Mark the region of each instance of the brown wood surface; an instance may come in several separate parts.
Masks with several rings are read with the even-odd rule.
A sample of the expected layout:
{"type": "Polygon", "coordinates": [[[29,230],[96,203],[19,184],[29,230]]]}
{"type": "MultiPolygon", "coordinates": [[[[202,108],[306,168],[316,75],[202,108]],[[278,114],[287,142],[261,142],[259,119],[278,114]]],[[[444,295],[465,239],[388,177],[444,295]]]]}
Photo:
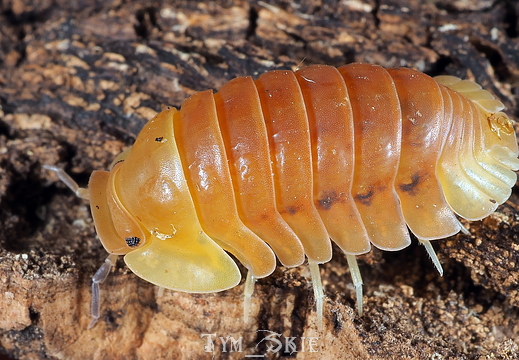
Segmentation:
{"type": "Polygon", "coordinates": [[[519,249],[518,192],[495,214],[481,222],[465,223],[473,235],[460,235],[434,243],[446,273],[442,278],[435,271],[423,248],[416,245],[396,253],[375,251],[358,259],[364,279],[365,311],[361,318],[354,309],[354,292],[344,256],[336,250],[333,260],[321,268],[326,293],[324,333],[318,334],[308,268],[278,269],[272,276],[257,283],[249,325],[241,321],[243,284],[227,292],[209,295],[192,295],[169,291],[160,296],[154,286],[137,278],[121,262],[102,286],[102,316],[97,325],[88,331],[91,277],[106,256],[95,236],[87,202],[77,198],[40,165],[58,164],[83,186],[94,169],[106,168],[120,151],[132,143],[144,123],[165,106],[178,106],[193,92],[218,87],[237,76],[318,63],[340,65],[360,60],[388,67],[409,66],[432,75],[450,74],[478,81],[505,103],[511,116],[518,120],[519,40],[519,3],[509,0],[428,0],[259,1],[227,0],[199,2],[187,1],[0,0],[0,353],[7,359],[241,359],[246,355],[265,353],[269,344],[263,340],[266,330],[296,338],[297,353],[271,352],[267,358],[341,359],[517,359],[519,351],[519,249]],[[204,352],[205,334],[242,339],[242,352],[224,352],[219,340],[213,352],[204,352]],[[299,340],[303,337],[318,337],[312,353],[306,339],[304,353],[299,340]]]}

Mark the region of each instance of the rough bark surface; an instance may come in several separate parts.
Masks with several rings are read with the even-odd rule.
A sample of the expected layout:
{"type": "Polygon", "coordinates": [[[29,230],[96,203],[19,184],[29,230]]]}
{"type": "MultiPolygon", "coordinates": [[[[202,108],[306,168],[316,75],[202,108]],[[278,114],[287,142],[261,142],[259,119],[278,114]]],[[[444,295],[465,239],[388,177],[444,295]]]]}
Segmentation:
{"type": "Polygon", "coordinates": [[[505,103],[512,118],[519,119],[519,3],[514,1],[366,0],[323,1],[313,0],[258,1],[228,0],[201,2],[187,1],[0,0],[0,353],[7,359],[237,359],[267,353],[269,358],[339,359],[517,359],[519,351],[519,199],[517,193],[493,215],[481,222],[465,223],[472,236],[460,235],[435,243],[446,275],[438,276],[423,249],[416,245],[396,253],[375,251],[358,259],[364,279],[365,313],[360,318],[354,309],[354,292],[345,259],[339,252],[321,270],[326,292],[325,329],[319,335],[315,325],[314,302],[307,268],[279,269],[270,277],[257,282],[249,325],[241,322],[242,286],[219,294],[193,295],[167,291],[160,295],[155,287],[135,277],[121,262],[102,286],[102,317],[96,326],[88,331],[91,277],[106,256],[95,235],[87,203],[77,198],[40,165],[57,163],[83,186],[94,169],[106,168],[120,151],[132,143],[144,123],[165,106],[178,106],[193,92],[218,87],[238,75],[256,75],[269,70],[318,63],[338,65],[360,60],[388,67],[409,66],[433,75],[450,74],[478,81],[505,103]],[[296,338],[296,352],[267,350],[276,343],[265,341],[261,329],[296,338]],[[205,353],[206,334],[242,339],[242,352],[231,351],[217,339],[213,350],[205,353]]]}

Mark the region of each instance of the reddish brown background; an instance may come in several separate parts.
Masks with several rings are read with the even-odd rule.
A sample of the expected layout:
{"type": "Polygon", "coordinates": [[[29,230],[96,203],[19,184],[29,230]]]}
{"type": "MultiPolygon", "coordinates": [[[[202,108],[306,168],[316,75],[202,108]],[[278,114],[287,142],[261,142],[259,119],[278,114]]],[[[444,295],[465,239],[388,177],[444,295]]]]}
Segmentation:
{"type": "MultiPolygon", "coordinates": [[[[260,328],[295,337],[316,336],[314,304],[307,268],[278,269],[274,275],[257,283],[250,325],[241,322],[242,287],[215,295],[189,295],[167,291],[159,297],[156,288],[131,274],[121,261],[102,288],[102,319],[89,331],[90,278],[106,256],[96,238],[87,204],[72,194],[40,165],[53,163],[63,167],[83,186],[92,170],[107,167],[119,151],[133,142],[143,124],[166,105],[179,106],[191,93],[208,88],[217,88],[233,77],[316,63],[340,65],[358,60],[390,67],[409,66],[433,75],[451,74],[477,81],[505,103],[511,116],[518,120],[519,6],[516,1],[414,1],[410,0],[274,1],[128,1],[0,0],[0,352],[13,359],[161,359],[244,358],[245,354],[263,354],[266,344],[254,348],[263,337],[260,328]],[[243,338],[243,353],[224,353],[219,345],[213,353],[204,353],[203,332],[243,338]]],[[[483,222],[466,223],[473,236],[458,236],[434,243],[446,273],[440,278],[422,248],[415,245],[399,253],[374,252],[359,259],[365,283],[365,314],[359,318],[354,309],[354,293],[344,257],[339,252],[321,270],[326,289],[325,331],[318,340],[317,353],[271,353],[268,358],[333,359],[517,359],[519,350],[518,293],[518,197],[515,191],[511,200],[483,222]]]]}

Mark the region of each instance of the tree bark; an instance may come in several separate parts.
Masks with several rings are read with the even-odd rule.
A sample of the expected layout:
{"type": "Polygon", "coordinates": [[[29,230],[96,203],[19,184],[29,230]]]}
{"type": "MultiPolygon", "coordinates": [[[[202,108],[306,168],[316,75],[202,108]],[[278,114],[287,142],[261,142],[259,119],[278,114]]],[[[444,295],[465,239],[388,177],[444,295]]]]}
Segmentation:
{"type": "Polygon", "coordinates": [[[256,283],[249,324],[242,322],[243,284],[224,293],[197,295],[169,291],[159,294],[157,288],[132,274],[121,260],[101,287],[102,315],[97,325],[89,330],[91,277],[107,256],[96,238],[87,202],[77,198],[41,164],[59,164],[84,187],[92,170],[106,168],[118,153],[132,143],[144,123],[167,106],[180,106],[189,95],[208,88],[216,89],[234,77],[319,63],[339,66],[356,60],[391,67],[408,66],[433,75],[450,74],[476,81],[505,103],[512,118],[518,119],[519,39],[519,4],[512,1],[474,1],[352,0],[336,2],[309,0],[260,1],[224,0],[207,2],[173,1],[121,1],[7,0],[0,3],[0,351],[6,359],[241,359],[248,355],[268,354],[267,358],[334,359],[435,359],[518,358],[519,348],[519,248],[518,191],[497,212],[481,222],[464,223],[471,233],[434,242],[445,271],[443,278],[436,273],[423,248],[415,245],[394,254],[376,250],[358,258],[364,281],[364,314],[360,318],[355,309],[355,296],[345,258],[338,250],[330,263],[320,266],[326,293],[324,332],[318,333],[309,270],[304,266],[293,269],[278,268],[273,275],[256,283]],[[261,340],[277,332],[284,349],[275,351],[278,343],[261,340]],[[220,338],[232,337],[237,343],[225,345],[220,338]],[[291,336],[295,338],[293,348],[283,346],[291,336]],[[214,349],[205,347],[210,339],[214,339],[214,349]]]}

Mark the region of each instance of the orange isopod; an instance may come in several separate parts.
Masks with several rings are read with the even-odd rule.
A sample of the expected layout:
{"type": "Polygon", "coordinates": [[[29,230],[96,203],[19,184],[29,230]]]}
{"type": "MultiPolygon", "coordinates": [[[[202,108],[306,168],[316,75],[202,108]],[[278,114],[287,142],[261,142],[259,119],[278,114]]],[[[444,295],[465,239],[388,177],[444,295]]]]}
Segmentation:
{"type": "Polygon", "coordinates": [[[439,272],[442,268],[429,241],[447,237],[465,230],[456,216],[476,221],[487,216],[509,198],[519,165],[517,143],[512,121],[502,112],[503,104],[475,83],[450,76],[431,77],[408,68],[390,69],[358,63],[337,68],[317,65],[294,71],[270,71],[256,79],[242,77],[229,81],[216,94],[209,90],[196,93],[184,102],[180,110],[173,108],[160,113],[146,124],[132,147],[117,157],[109,171],[93,171],[87,189],[81,189],[59,168],[47,165],[80,196],[89,199],[97,232],[105,249],[111,254],[93,278],[92,327],[99,317],[99,284],[106,278],[118,255],[123,255],[127,266],[141,278],[164,288],[195,293],[217,292],[237,286],[241,278],[237,265],[227,253],[231,253],[249,270],[245,286],[244,315],[246,319],[255,279],[266,277],[274,271],[277,257],[284,266],[295,267],[308,259],[316,301],[318,326],[322,328],[323,292],[318,265],[332,259],[332,239],[346,255],[356,290],[358,312],[362,313],[362,282],[355,256],[369,252],[372,244],[379,249],[390,251],[401,250],[410,244],[409,229],[426,248],[439,272]]]}

